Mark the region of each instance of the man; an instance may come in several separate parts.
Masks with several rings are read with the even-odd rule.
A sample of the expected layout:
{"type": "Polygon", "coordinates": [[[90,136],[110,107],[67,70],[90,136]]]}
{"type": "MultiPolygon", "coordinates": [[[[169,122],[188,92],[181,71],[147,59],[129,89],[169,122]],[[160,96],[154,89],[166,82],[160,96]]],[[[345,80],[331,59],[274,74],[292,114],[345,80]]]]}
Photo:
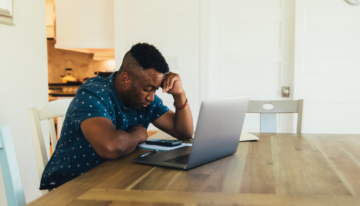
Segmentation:
{"type": "Polygon", "coordinates": [[[61,132],[61,136],[54,152],[43,172],[40,189],[51,189],[59,186],[91,169],[109,159],[116,159],[130,154],[134,151],[138,144],[143,142],[148,138],[146,130],[150,122],[158,128],[179,139],[191,139],[193,131],[193,120],[186,96],[179,75],[171,72],[163,56],[154,46],[144,43],[135,45],[126,54],[119,70],[106,79],[95,77],[87,80],[78,90],[68,109],[61,132]],[[155,93],[160,86],[163,92],[173,95],[176,112],[169,110],[167,106],[163,105],[162,101],[155,93]]]}

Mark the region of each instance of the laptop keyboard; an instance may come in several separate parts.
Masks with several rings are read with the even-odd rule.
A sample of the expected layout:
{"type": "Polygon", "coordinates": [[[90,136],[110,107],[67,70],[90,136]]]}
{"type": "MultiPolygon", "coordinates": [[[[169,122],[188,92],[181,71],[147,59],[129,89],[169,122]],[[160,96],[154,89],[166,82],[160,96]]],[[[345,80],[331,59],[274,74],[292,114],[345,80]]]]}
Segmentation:
{"type": "Polygon", "coordinates": [[[170,163],[183,164],[187,164],[189,160],[190,154],[191,153],[184,155],[180,156],[170,159],[163,161],[166,162],[170,163]]]}

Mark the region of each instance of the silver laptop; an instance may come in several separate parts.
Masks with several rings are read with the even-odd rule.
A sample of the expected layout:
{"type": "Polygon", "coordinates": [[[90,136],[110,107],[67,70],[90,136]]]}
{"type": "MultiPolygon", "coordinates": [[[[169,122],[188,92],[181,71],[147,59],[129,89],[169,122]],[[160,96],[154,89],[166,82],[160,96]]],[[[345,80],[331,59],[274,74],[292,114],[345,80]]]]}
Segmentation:
{"type": "Polygon", "coordinates": [[[206,100],[202,102],[192,148],[191,146],[187,146],[161,153],[158,153],[140,158],[134,159],[133,162],[137,163],[160,166],[186,170],[188,170],[207,163],[230,155],[236,152],[248,105],[249,97],[237,97],[239,98],[234,98],[215,100],[206,100]]]}

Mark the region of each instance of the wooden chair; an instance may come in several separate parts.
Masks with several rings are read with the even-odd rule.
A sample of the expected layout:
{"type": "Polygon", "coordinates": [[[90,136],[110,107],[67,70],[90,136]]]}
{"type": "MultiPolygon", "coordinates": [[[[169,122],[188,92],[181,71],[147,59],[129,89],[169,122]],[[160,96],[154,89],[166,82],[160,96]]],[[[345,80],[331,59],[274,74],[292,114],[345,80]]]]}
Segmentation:
{"type": "Polygon", "coordinates": [[[276,133],[276,113],[298,113],[297,126],[297,134],[301,134],[302,130],[302,126],[303,104],[303,99],[298,100],[276,100],[264,101],[250,100],[248,108],[247,113],[260,113],[260,132],[265,133],[276,133]],[[265,106],[271,106],[268,108],[265,106]],[[272,104],[272,109],[271,107],[272,104]]]}
{"type": "MultiPolygon", "coordinates": [[[[49,159],[47,155],[44,141],[44,137],[47,138],[49,137],[47,135],[43,135],[41,126],[40,121],[44,120],[48,120],[52,150],[53,151],[55,150],[57,142],[57,136],[55,130],[54,118],[57,118],[57,124],[58,134],[60,134],[62,126],[63,120],[64,122],[66,112],[72,100],[73,99],[64,99],[60,100],[56,100],[45,104],[43,108],[39,110],[36,108],[32,108],[28,109],[28,113],[30,124],[31,131],[35,153],[38,172],[39,178],[41,181],[41,177],[45,167],[49,159]]],[[[48,192],[47,190],[42,190],[43,195],[48,192]]]]}
{"type": "Polygon", "coordinates": [[[13,139],[12,136],[10,126],[0,126],[0,160],[4,185],[5,185],[6,197],[8,205],[21,206],[26,204],[22,185],[20,175],[19,169],[16,156],[13,139]]]}

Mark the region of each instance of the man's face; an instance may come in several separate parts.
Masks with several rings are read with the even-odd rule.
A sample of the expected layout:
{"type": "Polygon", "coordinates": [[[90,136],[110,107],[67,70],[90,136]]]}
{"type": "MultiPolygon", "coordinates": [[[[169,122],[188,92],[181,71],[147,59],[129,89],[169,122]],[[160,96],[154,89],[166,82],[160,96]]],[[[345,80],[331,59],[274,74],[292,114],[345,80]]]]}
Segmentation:
{"type": "Polygon", "coordinates": [[[132,77],[132,81],[131,84],[125,93],[126,97],[125,97],[128,104],[132,107],[136,109],[140,109],[146,107],[153,101],[154,101],[154,96],[156,91],[162,84],[166,74],[161,73],[156,71],[156,70],[152,68],[145,70],[141,70],[139,77],[132,77]]]}

